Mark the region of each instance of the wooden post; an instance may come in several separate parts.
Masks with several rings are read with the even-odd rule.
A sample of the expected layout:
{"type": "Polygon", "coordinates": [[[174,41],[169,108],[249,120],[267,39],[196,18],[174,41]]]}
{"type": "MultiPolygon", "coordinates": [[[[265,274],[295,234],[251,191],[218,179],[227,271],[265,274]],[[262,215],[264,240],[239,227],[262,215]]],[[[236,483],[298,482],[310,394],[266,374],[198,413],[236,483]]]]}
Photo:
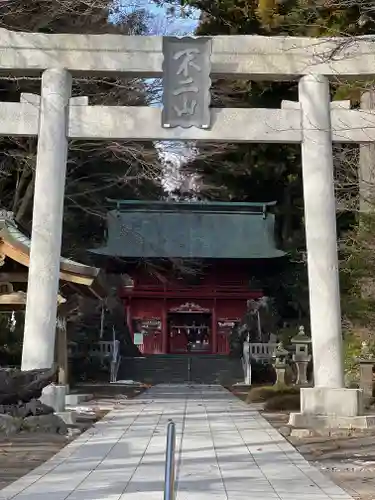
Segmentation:
{"type": "Polygon", "coordinates": [[[56,328],[56,335],[57,339],[56,346],[57,355],[58,377],[58,384],[68,386],[69,382],[68,371],[68,360],[67,339],[66,316],[61,313],[58,317],[56,328]]]}

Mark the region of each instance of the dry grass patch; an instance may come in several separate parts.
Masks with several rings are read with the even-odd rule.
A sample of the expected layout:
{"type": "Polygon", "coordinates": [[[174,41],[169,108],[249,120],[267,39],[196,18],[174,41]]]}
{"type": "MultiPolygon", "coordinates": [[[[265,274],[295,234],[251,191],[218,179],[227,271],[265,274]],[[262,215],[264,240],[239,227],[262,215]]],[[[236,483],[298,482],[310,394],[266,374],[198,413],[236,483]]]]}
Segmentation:
{"type": "Polygon", "coordinates": [[[267,400],[264,405],[264,410],[270,412],[275,411],[279,412],[299,411],[300,409],[300,394],[299,393],[295,394],[287,394],[277,395],[267,400]]]}
{"type": "Polygon", "coordinates": [[[298,387],[279,384],[274,384],[276,385],[255,387],[250,390],[247,396],[246,401],[248,403],[259,403],[266,402],[276,397],[295,396],[299,397],[300,391],[298,387]]]}

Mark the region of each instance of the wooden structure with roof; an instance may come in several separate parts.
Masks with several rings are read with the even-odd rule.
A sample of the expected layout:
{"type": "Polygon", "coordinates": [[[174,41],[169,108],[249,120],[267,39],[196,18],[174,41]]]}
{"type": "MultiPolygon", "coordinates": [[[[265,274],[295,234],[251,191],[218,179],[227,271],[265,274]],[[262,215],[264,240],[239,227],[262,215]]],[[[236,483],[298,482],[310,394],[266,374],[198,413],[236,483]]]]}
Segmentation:
{"type": "MultiPolygon", "coordinates": [[[[30,247],[31,240],[18,226],[14,220],[11,212],[0,211],[0,312],[9,312],[25,309],[26,300],[30,247]]],[[[66,328],[64,326],[65,320],[62,321],[76,305],[72,298],[78,295],[102,300],[107,297],[102,274],[98,268],[85,265],[69,259],[62,257],[60,263],[60,286],[57,331],[57,363],[59,367],[59,382],[67,385],[67,369],[68,371],[66,328]]]]}
{"type": "Polygon", "coordinates": [[[275,203],[180,202],[111,200],[116,208],[108,213],[106,241],[102,247],[92,250],[101,266],[111,272],[126,273],[130,276],[132,285],[123,287],[121,294],[134,342],[143,354],[203,354],[226,355],[229,351],[229,334],[247,311],[247,301],[260,299],[264,294],[257,278],[271,272],[285,256],[284,252],[277,248],[275,234],[275,217],[271,209],[275,203]],[[183,273],[189,266],[193,271],[183,273]]]}

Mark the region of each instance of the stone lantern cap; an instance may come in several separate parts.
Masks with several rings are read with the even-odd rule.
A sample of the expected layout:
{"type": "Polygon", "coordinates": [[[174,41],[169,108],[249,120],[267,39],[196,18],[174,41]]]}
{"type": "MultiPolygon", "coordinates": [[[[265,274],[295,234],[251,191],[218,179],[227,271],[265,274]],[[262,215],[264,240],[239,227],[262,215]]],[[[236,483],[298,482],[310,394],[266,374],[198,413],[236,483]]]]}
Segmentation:
{"type": "Polygon", "coordinates": [[[299,329],[298,334],[291,339],[291,343],[294,344],[311,344],[311,337],[306,334],[303,326],[300,326],[299,329]]]}
{"type": "Polygon", "coordinates": [[[279,359],[279,358],[283,358],[289,355],[289,351],[284,348],[283,342],[280,342],[277,346],[274,352],[273,357],[279,359]]]}
{"type": "Polygon", "coordinates": [[[363,341],[361,345],[361,350],[360,354],[356,359],[356,361],[362,364],[375,364],[375,356],[373,352],[372,351],[370,343],[366,341],[363,341]]]}
{"type": "Polygon", "coordinates": [[[277,346],[273,354],[273,365],[276,370],[281,369],[285,369],[287,364],[287,359],[289,355],[289,353],[284,347],[282,342],[280,342],[277,346]]]}

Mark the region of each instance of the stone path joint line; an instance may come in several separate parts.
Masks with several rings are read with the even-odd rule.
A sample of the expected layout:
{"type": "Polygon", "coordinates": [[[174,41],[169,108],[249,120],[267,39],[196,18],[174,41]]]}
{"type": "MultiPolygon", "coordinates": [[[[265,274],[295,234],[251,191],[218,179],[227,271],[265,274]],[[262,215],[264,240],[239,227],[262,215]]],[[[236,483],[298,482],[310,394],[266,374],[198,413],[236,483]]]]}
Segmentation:
{"type": "Polygon", "coordinates": [[[126,402],[111,412],[101,421],[44,464],[0,492],[0,500],[163,500],[166,431],[168,420],[172,419],[176,423],[177,439],[176,453],[177,469],[176,500],[349,500],[353,498],[312,466],[256,411],[233,396],[220,386],[159,385],[149,390],[138,399],[126,402]]]}

